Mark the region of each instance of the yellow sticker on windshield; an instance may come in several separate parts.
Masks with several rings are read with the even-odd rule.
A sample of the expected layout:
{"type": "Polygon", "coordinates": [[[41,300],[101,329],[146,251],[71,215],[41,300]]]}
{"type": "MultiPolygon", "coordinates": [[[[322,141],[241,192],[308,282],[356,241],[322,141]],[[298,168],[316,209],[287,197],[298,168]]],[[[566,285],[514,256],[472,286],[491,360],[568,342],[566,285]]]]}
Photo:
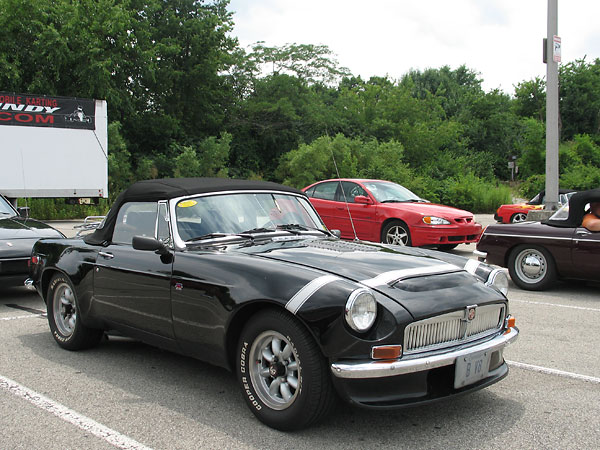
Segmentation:
{"type": "Polygon", "coordinates": [[[183,208],[195,206],[197,203],[197,201],[193,200],[187,200],[185,201],[179,202],[177,206],[183,208]]]}

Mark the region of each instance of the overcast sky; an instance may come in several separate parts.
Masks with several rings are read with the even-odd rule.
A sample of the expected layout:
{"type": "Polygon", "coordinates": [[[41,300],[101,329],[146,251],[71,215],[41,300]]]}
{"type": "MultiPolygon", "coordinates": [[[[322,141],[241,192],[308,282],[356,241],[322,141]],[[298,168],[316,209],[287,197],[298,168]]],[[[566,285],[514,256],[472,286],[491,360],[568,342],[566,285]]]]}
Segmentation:
{"type": "MultiPolygon", "coordinates": [[[[463,64],[480,73],[485,91],[499,88],[510,94],[514,92],[513,85],[537,77],[545,77],[547,67],[542,62],[542,40],[547,34],[547,0],[295,0],[231,0],[230,9],[234,14],[235,27],[233,33],[243,47],[263,40],[267,46],[281,46],[287,43],[327,45],[337,56],[340,65],[366,80],[372,76],[388,76],[396,80],[411,69],[437,68],[447,65],[454,69],[463,64]]],[[[558,34],[562,39],[562,63],[569,62],[585,57],[589,63],[600,56],[600,0],[558,0],[558,34]]]]}

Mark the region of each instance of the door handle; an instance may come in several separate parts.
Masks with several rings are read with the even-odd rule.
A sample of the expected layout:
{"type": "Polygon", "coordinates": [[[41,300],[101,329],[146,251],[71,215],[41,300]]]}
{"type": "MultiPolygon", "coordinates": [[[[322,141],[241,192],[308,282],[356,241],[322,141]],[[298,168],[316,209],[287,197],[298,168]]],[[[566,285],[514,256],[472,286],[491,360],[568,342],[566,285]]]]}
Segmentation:
{"type": "Polygon", "coordinates": [[[110,259],[114,258],[114,255],[112,253],[104,252],[100,251],[99,253],[98,251],[98,255],[106,259],[110,259]]]}

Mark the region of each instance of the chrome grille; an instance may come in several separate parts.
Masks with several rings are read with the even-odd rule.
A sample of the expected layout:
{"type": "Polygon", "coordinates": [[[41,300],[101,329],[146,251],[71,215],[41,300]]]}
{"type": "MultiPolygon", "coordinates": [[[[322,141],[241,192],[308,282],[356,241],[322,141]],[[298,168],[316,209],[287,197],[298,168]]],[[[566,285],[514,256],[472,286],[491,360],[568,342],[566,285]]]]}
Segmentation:
{"type": "Polygon", "coordinates": [[[468,322],[466,318],[466,310],[457,311],[415,322],[406,327],[404,339],[404,354],[448,347],[484,337],[498,331],[502,326],[505,316],[505,306],[501,304],[493,304],[477,307],[475,318],[468,322]]]}

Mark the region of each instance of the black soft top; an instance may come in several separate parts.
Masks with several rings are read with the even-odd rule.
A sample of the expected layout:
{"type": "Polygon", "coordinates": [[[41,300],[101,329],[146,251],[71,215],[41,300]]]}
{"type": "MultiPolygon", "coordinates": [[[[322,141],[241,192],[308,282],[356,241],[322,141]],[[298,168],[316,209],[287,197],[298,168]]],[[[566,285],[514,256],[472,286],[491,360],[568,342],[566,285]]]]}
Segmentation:
{"type": "Polygon", "coordinates": [[[86,243],[92,245],[104,245],[109,242],[113,232],[118,212],[123,204],[129,202],[151,202],[176,198],[191,195],[232,191],[277,191],[298,194],[305,196],[302,192],[294,188],[271,182],[221,178],[170,178],[168,179],[145,180],[134,183],[120,194],[115,201],[104,222],[103,226],[83,238],[86,243]]]}
{"type": "Polygon", "coordinates": [[[583,218],[586,212],[585,209],[586,204],[593,202],[600,202],[600,189],[595,189],[591,190],[578,192],[572,195],[569,200],[569,213],[566,220],[549,219],[543,222],[544,223],[553,226],[560,227],[573,228],[581,226],[583,218]]]}

